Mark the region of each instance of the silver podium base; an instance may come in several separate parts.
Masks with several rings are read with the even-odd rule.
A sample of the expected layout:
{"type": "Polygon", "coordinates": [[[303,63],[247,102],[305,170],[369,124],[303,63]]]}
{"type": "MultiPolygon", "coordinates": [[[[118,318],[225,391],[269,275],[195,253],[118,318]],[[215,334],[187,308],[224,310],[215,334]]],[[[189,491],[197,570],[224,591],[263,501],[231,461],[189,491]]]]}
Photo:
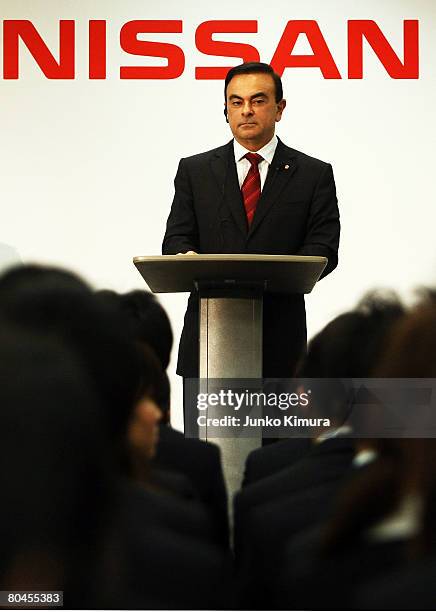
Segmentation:
{"type": "MultiPolygon", "coordinates": [[[[200,393],[208,393],[212,391],[213,379],[260,379],[262,375],[262,314],[263,298],[259,292],[246,294],[246,297],[213,297],[204,292],[200,292],[200,393]]],[[[251,451],[261,446],[261,431],[257,437],[227,438],[208,437],[206,428],[200,428],[200,437],[218,445],[221,450],[223,469],[230,501],[241,485],[246,458],[251,451]]]]}

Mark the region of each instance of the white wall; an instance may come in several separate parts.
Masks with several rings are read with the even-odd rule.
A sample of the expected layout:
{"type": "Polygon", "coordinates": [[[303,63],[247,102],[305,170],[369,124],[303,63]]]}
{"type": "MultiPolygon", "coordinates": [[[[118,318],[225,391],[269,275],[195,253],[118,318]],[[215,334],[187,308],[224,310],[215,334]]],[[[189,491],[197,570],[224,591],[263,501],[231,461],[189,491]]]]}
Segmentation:
{"type": "MultiPolygon", "coordinates": [[[[157,2],[101,0],[0,0],[2,19],[31,19],[57,57],[59,19],[76,19],[77,78],[73,81],[48,81],[23,47],[21,54],[21,78],[16,81],[0,80],[0,241],[17,250],[23,260],[59,264],[78,271],[98,288],[107,287],[122,291],[144,286],[131,262],[133,255],[158,254],[172,197],[172,183],[179,158],[220,145],[231,137],[222,112],[222,82],[194,80],[195,65],[225,65],[233,61],[204,57],[195,48],[194,35],[197,24],[209,19],[259,19],[259,33],[221,36],[217,38],[255,44],[265,62],[270,60],[288,19],[316,19],[344,79],[325,80],[318,69],[288,69],[282,77],[288,105],[277,132],[286,143],[333,164],[342,216],[342,238],[339,268],[308,297],[308,326],[310,336],[341,310],[353,305],[364,291],[375,286],[390,286],[405,293],[417,285],[435,283],[435,173],[436,43],[434,35],[436,8],[432,0],[309,0],[298,2],[279,0],[235,4],[230,0],[199,3],[195,0],[157,2]],[[120,52],[118,37],[121,24],[133,19],[183,19],[183,34],[148,35],[148,39],[178,43],[184,50],[188,62],[182,78],[168,81],[119,81],[119,65],[145,62],[120,52]],[[374,19],[402,58],[403,19],[420,19],[420,79],[416,80],[392,80],[368,46],[364,50],[364,80],[347,80],[347,23],[349,19],[374,19]],[[108,78],[104,81],[87,80],[87,28],[89,19],[108,19],[108,78]]],[[[178,339],[182,323],[186,296],[163,296],[178,339]]],[[[174,424],[181,426],[180,387],[175,372],[176,349],[171,363],[174,392],[174,424]]],[[[303,39],[294,52],[311,52],[303,39]]]]}

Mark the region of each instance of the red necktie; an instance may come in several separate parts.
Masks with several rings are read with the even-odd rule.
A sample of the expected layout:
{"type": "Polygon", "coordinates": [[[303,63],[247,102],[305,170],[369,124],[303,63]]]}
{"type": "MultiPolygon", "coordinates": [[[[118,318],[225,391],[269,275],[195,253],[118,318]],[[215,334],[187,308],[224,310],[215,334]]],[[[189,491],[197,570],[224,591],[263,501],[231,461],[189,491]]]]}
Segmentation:
{"type": "Polygon", "coordinates": [[[251,166],[241,188],[247,218],[248,226],[250,227],[254,216],[257,204],[261,194],[261,185],[258,165],[263,159],[258,153],[247,153],[244,157],[250,162],[251,166]]]}

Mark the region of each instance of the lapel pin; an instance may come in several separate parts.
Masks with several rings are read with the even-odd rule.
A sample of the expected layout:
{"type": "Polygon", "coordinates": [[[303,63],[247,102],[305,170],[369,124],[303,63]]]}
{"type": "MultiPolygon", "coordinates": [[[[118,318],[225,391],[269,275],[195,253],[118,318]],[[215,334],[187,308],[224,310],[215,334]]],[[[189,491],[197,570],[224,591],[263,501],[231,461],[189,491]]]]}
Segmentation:
{"type": "Polygon", "coordinates": [[[275,168],[277,169],[275,170],[280,171],[287,170],[291,167],[291,163],[285,163],[283,162],[275,168]]]}

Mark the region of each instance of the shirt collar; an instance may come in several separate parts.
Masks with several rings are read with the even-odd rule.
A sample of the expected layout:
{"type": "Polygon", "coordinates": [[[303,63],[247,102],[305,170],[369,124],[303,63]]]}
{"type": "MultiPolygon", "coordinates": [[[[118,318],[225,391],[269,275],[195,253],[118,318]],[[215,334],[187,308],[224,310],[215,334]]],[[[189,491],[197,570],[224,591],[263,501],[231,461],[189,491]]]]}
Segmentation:
{"type": "Polygon", "coordinates": [[[320,443],[328,439],[338,437],[347,436],[352,433],[352,429],[349,425],[344,425],[337,428],[333,428],[328,430],[324,433],[321,434],[316,438],[315,443],[320,443]]]}
{"type": "Polygon", "coordinates": [[[422,498],[415,494],[409,494],[400,501],[396,510],[376,524],[368,529],[365,535],[370,541],[384,541],[411,538],[417,535],[420,531],[422,527],[424,506],[422,498]]]}
{"type": "Polygon", "coordinates": [[[365,449],[358,452],[354,457],[352,463],[353,467],[362,467],[370,463],[371,463],[377,459],[377,452],[372,449],[365,449]]]}
{"type": "MultiPolygon", "coordinates": [[[[255,151],[270,165],[271,165],[275,152],[277,146],[278,140],[275,134],[272,139],[258,151],[255,151]]],[[[250,151],[244,147],[234,139],[233,143],[234,147],[235,161],[238,162],[250,151]]]]}

